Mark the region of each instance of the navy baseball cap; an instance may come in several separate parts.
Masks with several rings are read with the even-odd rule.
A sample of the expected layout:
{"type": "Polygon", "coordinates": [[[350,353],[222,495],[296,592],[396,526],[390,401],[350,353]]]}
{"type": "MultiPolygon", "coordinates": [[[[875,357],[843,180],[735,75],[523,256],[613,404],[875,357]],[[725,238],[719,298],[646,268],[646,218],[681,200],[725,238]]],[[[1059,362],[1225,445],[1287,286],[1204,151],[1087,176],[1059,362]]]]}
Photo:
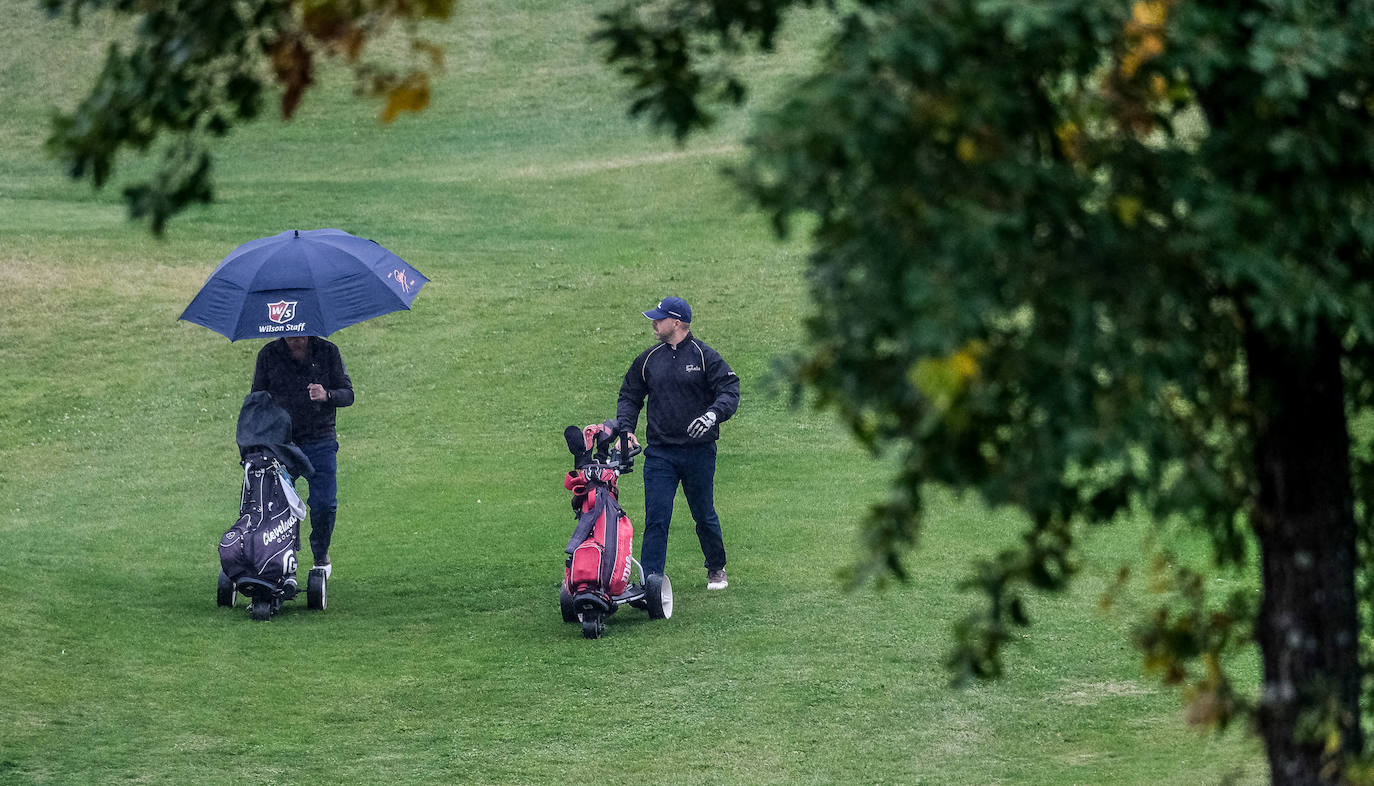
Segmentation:
{"type": "Polygon", "coordinates": [[[669,318],[674,318],[690,324],[692,317],[692,312],[688,303],[683,299],[676,297],[666,297],[661,300],[654,309],[643,312],[644,316],[649,319],[654,320],[669,318]]]}

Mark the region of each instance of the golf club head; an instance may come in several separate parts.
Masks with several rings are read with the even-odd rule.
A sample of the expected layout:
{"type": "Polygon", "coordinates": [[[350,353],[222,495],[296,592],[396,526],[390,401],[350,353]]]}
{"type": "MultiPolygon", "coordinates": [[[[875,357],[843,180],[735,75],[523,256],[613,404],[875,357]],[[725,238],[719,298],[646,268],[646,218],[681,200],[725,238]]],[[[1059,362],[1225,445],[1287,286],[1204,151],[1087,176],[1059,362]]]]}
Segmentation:
{"type": "Polygon", "coordinates": [[[579,469],[591,460],[591,451],[586,448],[582,429],[571,425],[565,428],[565,440],[568,448],[574,458],[574,469],[579,469]]]}

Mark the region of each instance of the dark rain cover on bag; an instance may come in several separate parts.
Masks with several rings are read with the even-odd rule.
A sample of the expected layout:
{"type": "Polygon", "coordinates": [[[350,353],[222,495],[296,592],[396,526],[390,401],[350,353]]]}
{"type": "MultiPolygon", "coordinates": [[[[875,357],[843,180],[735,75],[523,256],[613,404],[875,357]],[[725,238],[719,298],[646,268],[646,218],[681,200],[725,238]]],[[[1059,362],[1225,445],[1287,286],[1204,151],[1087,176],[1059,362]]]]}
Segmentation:
{"type": "Polygon", "coordinates": [[[282,472],[279,464],[264,454],[254,453],[244,459],[245,474],[239,520],[222,535],[219,547],[222,570],[233,582],[246,578],[258,579],[279,588],[296,573],[296,553],[301,510],[299,501],[282,472]]]}

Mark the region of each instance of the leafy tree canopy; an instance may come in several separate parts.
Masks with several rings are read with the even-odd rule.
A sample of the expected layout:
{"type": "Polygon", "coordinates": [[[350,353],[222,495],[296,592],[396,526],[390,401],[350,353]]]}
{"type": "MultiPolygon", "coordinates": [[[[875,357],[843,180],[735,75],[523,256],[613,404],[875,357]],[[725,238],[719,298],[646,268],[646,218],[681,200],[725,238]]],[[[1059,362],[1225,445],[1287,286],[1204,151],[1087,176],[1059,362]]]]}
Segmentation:
{"type": "MultiPolygon", "coordinates": [[[[785,234],[801,214],[812,229],[810,343],[791,373],[875,452],[894,452],[902,463],[889,500],[875,508],[866,526],[873,557],[859,575],[906,575],[902,555],[919,533],[924,483],[937,482],[1028,513],[1023,545],[977,566],[972,582],[986,592],[987,606],[964,624],[951,664],[965,677],[999,674],[1001,646],[1028,620],[1027,589],[1062,589],[1075,571],[1074,539],[1080,528],[1143,511],[1159,522],[1181,522],[1208,534],[1219,570],[1258,562],[1262,594],[1209,598],[1197,573],[1174,576],[1183,606],[1159,610],[1137,633],[1147,666],[1172,683],[1187,683],[1195,719],[1222,724],[1241,714],[1258,722],[1277,783],[1373,782],[1364,752],[1362,680],[1372,657],[1359,631],[1371,608],[1369,567],[1371,464],[1366,446],[1353,451],[1349,421],[1374,398],[1374,219],[1374,4],[1367,0],[1138,0],[1131,5],[1101,0],[630,0],[602,15],[598,38],[635,93],[630,108],[683,140],[750,89],[733,55],[771,49],[784,24],[807,7],[835,22],[818,64],[758,126],[737,177],[785,234]],[[1250,697],[1231,686],[1225,655],[1254,641],[1263,655],[1263,686],[1250,697]]],[[[260,113],[267,89],[279,85],[287,118],[310,86],[320,56],[351,63],[363,92],[388,97],[382,119],[425,106],[439,51],[415,34],[418,21],[448,17],[453,0],[40,0],[56,16],[108,10],[137,17],[131,51],[113,45],[97,84],[73,113],[56,117],[50,147],[74,176],[104,185],[119,150],[170,138],[154,179],[125,190],[132,212],[159,230],[178,209],[211,196],[207,140],[260,113]],[[363,61],[366,41],[400,21],[429,65],[403,75],[363,61]]]]}
{"type": "Polygon", "coordinates": [[[175,0],[153,3],[136,0],[39,0],[52,17],[64,16],[77,25],[87,14],[106,10],[136,18],[131,45],[111,44],[103,68],[90,92],[73,112],[56,116],[48,146],[74,179],[88,178],[99,188],[110,178],[120,149],[146,150],[162,137],[164,157],[152,178],[123,191],[133,218],[146,218],[159,235],[170,217],[192,203],[210,201],[212,194],[212,161],[206,142],[261,114],[269,90],[280,87],[280,115],[290,119],[313,82],[320,58],[335,57],[352,67],[360,94],[385,97],[381,120],[390,123],[400,112],[421,110],[428,105],[430,73],[443,65],[441,48],[417,35],[420,21],[447,19],[455,0],[175,0]],[[404,25],[418,63],[406,73],[365,60],[365,45],[398,22],[404,25]]]}
{"type": "MultiPolygon", "coordinates": [[[[1170,683],[1188,683],[1193,718],[1223,725],[1239,713],[1259,721],[1276,783],[1336,782],[1362,774],[1361,681],[1371,654],[1358,648],[1359,619],[1368,617],[1369,461],[1350,450],[1349,416],[1368,408],[1374,389],[1374,214],[1374,5],[1368,2],[1250,1],[867,0],[823,5],[837,22],[819,64],[758,124],[738,180],[786,234],[799,214],[812,217],[810,348],[792,364],[794,378],[876,452],[896,452],[902,467],[889,500],[875,508],[865,528],[873,556],[861,575],[906,574],[902,555],[919,534],[924,483],[936,482],[1029,514],[1023,545],[977,567],[971,582],[986,592],[987,606],[963,625],[951,664],[964,676],[994,676],[1002,670],[1000,648],[1027,619],[1027,588],[1060,589],[1074,572],[1078,528],[1142,511],[1160,523],[1181,522],[1208,534],[1217,568],[1239,570],[1259,556],[1263,594],[1208,598],[1197,573],[1174,577],[1184,605],[1158,611],[1137,634],[1147,665],[1170,683]],[[1225,655],[1255,641],[1264,655],[1264,686],[1247,698],[1226,678],[1225,655]]],[[[748,80],[730,65],[732,52],[770,49],[782,23],[809,2],[629,1],[600,19],[606,57],[633,85],[632,110],[682,139],[744,96],[748,80]]]]}

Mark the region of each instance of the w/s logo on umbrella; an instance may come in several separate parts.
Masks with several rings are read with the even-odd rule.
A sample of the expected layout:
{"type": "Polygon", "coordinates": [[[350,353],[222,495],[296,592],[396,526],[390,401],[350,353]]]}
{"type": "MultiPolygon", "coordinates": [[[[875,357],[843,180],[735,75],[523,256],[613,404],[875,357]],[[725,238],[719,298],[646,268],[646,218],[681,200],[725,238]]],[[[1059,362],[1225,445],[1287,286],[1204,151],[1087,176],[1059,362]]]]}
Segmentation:
{"type": "Polygon", "coordinates": [[[298,301],[283,301],[285,300],[267,304],[268,314],[268,318],[271,322],[280,324],[288,321],[294,318],[296,307],[298,301]]]}

